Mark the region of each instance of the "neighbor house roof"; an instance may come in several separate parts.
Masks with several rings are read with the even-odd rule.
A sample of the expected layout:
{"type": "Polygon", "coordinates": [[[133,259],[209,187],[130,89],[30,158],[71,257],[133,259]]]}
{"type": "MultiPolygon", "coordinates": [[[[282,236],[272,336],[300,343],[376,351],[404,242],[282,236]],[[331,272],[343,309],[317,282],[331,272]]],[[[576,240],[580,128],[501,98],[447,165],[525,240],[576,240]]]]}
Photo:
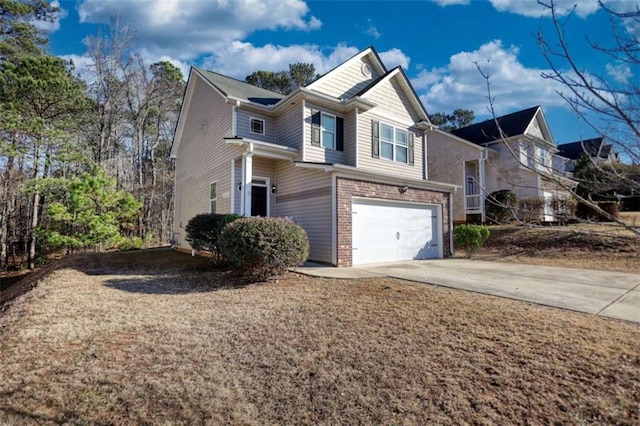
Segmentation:
{"type": "Polygon", "coordinates": [[[224,96],[245,101],[257,103],[264,105],[273,105],[285,97],[282,94],[258,87],[236,79],[213,72],[198,68],[194,68],[198,73],[221,92],[224,96]]]}
{"type": "Polygon", "coordinates": [[[612,145],[603,145],[604,141],[604,136],[595,138],[584,140],[558,145],[559,150],[558,154],[566,158],[577,160],[582,157],[585,153],[592,157],[608,158],[612,148],[612,145]]]}
{"type": "Polygon", "coordinates": [[[480,145],[500,139],[500,133],[496,121],[498,122],[505,137],[509,137],[524,134],[540,107],[536,106],[530,108],[498,117],[495,120],[491,119],[462,128],[451,131],[454,135],[480,145]]]}

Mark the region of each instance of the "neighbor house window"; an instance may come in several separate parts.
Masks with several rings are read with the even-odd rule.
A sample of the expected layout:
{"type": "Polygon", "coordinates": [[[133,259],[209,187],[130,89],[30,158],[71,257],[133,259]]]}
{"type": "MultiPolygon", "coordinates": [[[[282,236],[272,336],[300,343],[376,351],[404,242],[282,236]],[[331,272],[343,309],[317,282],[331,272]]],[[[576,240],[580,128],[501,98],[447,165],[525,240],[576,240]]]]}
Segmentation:
{"type": "Polygon", "coordinates": [[[211,183],[210,186],[210,191],[209,212],[211,213],[216,213],[217,193],[216,183],[211,183]]]}
{"type": "Polygon", "coordinates": [[[323,112],[321,115],[321,144],[324,148],[335,149],[336,135],[336,117],[332,115],[323,112]]]}
{"type": "Polygon", "coordinates": [[[265,121],[261,119],[251,118],[250,121],[250,129],[251,133],[264,134],[265,122],[265,121]]]}
{"type": "Polygon", "coordinates": [[[397,128],[387,124],[380,123],[380,157],[384,159],[405,163],[408,163],[408,131],[403,129],[397,128]]]}

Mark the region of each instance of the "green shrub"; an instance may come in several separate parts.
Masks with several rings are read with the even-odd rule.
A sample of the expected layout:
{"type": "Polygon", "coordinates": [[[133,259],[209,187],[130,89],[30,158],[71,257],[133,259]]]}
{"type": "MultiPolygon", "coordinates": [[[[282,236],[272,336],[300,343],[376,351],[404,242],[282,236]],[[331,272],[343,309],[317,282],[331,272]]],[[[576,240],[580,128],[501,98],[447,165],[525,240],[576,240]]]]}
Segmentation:
{"type": "Polygon", "coordinates": [[[193,249],[212,253],[214,261],[218,262],[223,261],[219,249],[219,238],[221,233],[229,223],[243,217],[236,214],[199,214],[190,219],[185,228],[186,234],[186,241],[188,241],[193,249]]]}
{"type": "Polygon", "coordinates": [[[487,197],[485,211],[488,219],[495,223],[506,223],[515,217],[515,213],[518,205],[518,198],[516,194],[509,190],[499,190],[492,193],[487,197]]]}
{"type": "Polygon", "coordinates": [[[488,227],[482,225],[462,224],[454,228],[453,233],[455,247],[464,250],[467,258],[470,259],[475,252],[482,246],[489,236],[490,233],[488,227]]]}
{"type": "Polygon", "coordinates": [[[243,276],[254,281],[264,280],[285,272],[287,268],[300,265],[307,259],[309,248],[307,234],[301,226],[281,218],[256,217],[239,219],[229,224],[221,234],[219,242],[220,250],[225,259],[243,276]]]}
{"type": "Polygon", "coordinates": [[[544,199],[535,197],[528,198],[524,198],[519,201],[519,211],[525,223],[539,222],[541,214],[545,213],[544,212],[545,203],[544,199]]]}

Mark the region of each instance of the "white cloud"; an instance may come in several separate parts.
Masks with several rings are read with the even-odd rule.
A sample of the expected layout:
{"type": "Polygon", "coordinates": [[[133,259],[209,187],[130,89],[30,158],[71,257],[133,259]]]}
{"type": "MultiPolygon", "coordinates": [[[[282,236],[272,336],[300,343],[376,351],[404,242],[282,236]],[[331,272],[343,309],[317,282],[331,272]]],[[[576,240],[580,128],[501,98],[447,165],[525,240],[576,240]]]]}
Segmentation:
{"type": "Polygon", "coordinates": [[[607,74],[615,80],[620,83],[626,84],[633,75],[633,74],[628,64],[621,63],[619,64],[613,64],[607,63],[605,67],[607,74]]]}
{"type": "Polygon", "coordinates": [[[370,18],[367,18],[368,26],[365,30],[364,33],[376,39],[380,38],[381,35],[370,18]]]}
{"type": "Polygon", "coordinates": [[[203,54],[211,54],[237,40],[242,40],[248,35],[257,30],[274,30],[278,29],[310,31],[320,28],[322,24],[320,20],[313,16],[308,16],[310,10],[303,0],[226,0],[204,1],[180,0],[146,0],[132,1],[110,0],[83,0],[78,7],[80,22],[99,23],[108,23],[112,17],[119,16],[136,30],[136,41],[152,54],[164,54],[182,60],[192,59],[203,54]]]}
{"type": "Polygon", "coordinates": [[[389,50],[384,52],[379,52],[380,59],[381,59],[387,69],[391,69],[397,66],[402,66],[403,69],[407,70],[409,66],[411,59],[406,55],[398,48],[393,48],[389,50]]]}
{"type": "Polygon", "coordinates": [[[55,0],[49,3],[51,6],[59,8],[59,12],[55,13],[52,21],[34,20],[30,22],[38,29],[47,33],[52,33],[60,29],[60,21],[68,15],[67,10],[61,7],[59,1],[55,0]]]}
{"type": "MultiPolygon", "coordinates": [[[[495,9],[501,12],[508,12],[525,16],[530,17],[550,16],[550,9],[539,4],[537,0],[489,0],[495,9]]],[[[566,15],[572,11],[574,7],[577,15],[583,18],[597,11],[599,7],[598,0],[553,0],[557,15],[562,16],[566,15]]],[[[548,0],[549,4],[552,1],[548,0]]]]}
{"type": "Polygon", "coordinates": [[[465,108],[473,110],[477,116],[487,115],[489,103],[486,81],[479,71],[475,63],[479,65],[483,72],[490,74],[491,95],[494,99],[494,106],[498,115],[539,104],[548,107],[566,104],[554,91],[561,88],[552,81],[543,79],[540,74],[549,70],[525,67],[518,59],[519,49],[513,46],[504,48],[500,40],[494,40],[471,52],[461,52],[451,56],[449,62],[445,67],[422,71],[412,82],[421,93],[421,99],[429,112],[450,111],[456,108],[465,108]]]}
{"type": "Polygon", "coordinates": [[[470,2],[470,0],[433,0],[431,1],[441,6],[460,5],[468,5],[470,2]]]}

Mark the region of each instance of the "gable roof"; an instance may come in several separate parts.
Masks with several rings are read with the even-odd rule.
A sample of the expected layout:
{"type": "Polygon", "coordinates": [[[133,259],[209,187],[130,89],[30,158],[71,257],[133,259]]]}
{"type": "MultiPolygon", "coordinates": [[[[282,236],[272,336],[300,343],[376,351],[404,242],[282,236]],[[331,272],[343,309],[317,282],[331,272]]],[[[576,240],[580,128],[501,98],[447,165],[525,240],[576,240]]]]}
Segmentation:
{"type": "Polygon", "coordinates": [[[593,158],[596,157],[606,158],[609,156],[612,146],[610,145],[603,145],[604,141],[604,136],[595,138],[558,145],[559,150],[558,154],[566,158],[577,160],[586,154],[593,158]]]}
{"type": "Polygon", "coordinates": [[[308,89],[312,89],[326,80],[333,77],[331,75],[341,69],[346,67],[351,61],[359,59],[369,55],[373,59],[372,63],[378,70],[381,75],[384,75],[388,72],[374,47],[369,45],[369,47],[359,52],[341,63],[321,76],[321,77],[315,80],[306,86],[304,86],[308,89]]]}
{"type": "Polygon", "coordinates": [[[223,96],[248,102],[252,102],[264,105],[274,105],[286,96],[279,93],[252,85],[242,81],[217,73],[194,67],[194,70],[203,78],[215,87],[223,96]]]}
{"type": "Polygon", "coordinates": [[[382,75],[373,81],[354,96],[355,97],[362,97],[366,99],[367,94],[378,85],[385,81],[387,81],[397,76],[400,80],[400,82],[406,92],[407,97],[413,105],[421,120],[427,123],[431,123],[425,108],[420,99],[401,66],[398,66],[382,75]]]}
{"type": "Polygon", "coordinates": [[[524,134],[533,119],[541,106],[535,106],[530,108],[498,117],[494,120],[494,118],[462,128],[451,131],[454,135],[480,145],[500,139],[500,133],[496,121],[498,122],[505,137],[509,137],[524,134]]]}

